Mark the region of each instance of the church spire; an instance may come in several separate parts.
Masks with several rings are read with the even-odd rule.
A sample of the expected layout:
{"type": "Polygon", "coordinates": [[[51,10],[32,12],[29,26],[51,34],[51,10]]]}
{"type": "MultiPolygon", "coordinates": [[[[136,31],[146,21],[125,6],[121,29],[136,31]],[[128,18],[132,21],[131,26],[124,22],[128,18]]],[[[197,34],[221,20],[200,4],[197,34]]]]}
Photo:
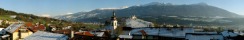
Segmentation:
{"type": "Polygon", "coordinates": [[[113,10],[113,16],[115,16],[115,12],[113,10]]]}
{"type": "Polygon", "coordinates": [[[116,20],[116,16],[114,10],[113,13],[113,17],[112,15],[111,20],[116,20]]]}

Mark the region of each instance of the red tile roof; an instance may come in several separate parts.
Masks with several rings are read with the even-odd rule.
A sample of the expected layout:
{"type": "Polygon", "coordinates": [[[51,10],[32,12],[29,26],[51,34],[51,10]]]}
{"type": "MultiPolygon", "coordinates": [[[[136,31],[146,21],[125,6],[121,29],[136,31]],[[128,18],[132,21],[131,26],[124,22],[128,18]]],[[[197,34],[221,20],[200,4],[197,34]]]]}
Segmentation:
{"type": "Polygon", "coordinates": [[[45,30],[45,26],[43,25],[38,25],[34,26],[29,26],[28,28],[34,32],[38,31],[39,30],[44,31],[45,30]]]}
{"type": "Polygon", "coordinates": [[[57,31],[52,31],[56,33],[67,34],[71,34],[71,30],[55,30],[57,31]]]}
{"type": "Polygon", "coordinates": [[[83,32],[76,32],[75,34],[79,35],[88,36],[94,36],[94,35],[87,31],[83,32]]]}

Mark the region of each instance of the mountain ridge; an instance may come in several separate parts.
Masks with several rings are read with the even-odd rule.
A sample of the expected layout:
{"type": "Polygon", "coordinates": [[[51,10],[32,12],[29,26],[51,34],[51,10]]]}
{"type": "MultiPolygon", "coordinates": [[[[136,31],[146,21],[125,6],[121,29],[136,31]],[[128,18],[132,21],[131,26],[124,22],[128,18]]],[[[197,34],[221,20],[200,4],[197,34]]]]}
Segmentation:
{"type": "MultiPolygon", "coordinates": [[[[101,10],[97,9],[87,12],[80,12],[73,14],[64,16],[54,17],[58,19],[69,20],[75,22],[102,22],[106,20],[107,19],[109,19],[112,13],[112,11],[115,11],[116,15],[117,16],[122,18],[123,17],[128,17],[132,15],[136,15],[139,18],[141,18],[145,20],[144,18],[156,18],[160,17],[165,16],[175,16],[192,17],[205,17],[209,18],[214,17],[233,18],[240,17],[240,15],[236,14],[220,8],[208,5],[209,4],[203,3],[191,4],[185,5],[187,4],[179,5],[174,5],[170,3],[151,3],[147,4],[138,6],[133,6],[123,9],[113,9],[101,10]],[[83,15],[85,16],[82,16],[83,15]]],[[[158,20],[156,19],[156,22],[163,22],[159,20],[158,20]]],[[[150,21],[152,20],[147,20],[150,21]]],[[[164,22],[165,22],[164,20],[163,23],[164,22]]]]}

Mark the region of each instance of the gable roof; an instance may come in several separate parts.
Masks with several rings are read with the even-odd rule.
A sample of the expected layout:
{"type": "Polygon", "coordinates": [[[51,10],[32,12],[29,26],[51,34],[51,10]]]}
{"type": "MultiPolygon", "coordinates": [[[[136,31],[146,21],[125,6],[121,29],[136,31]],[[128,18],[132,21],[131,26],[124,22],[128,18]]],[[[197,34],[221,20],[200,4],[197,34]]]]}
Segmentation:
{"type": "Polygon", "coordinates": [[[5,29],[4,30],[10,33],[12,33],[17,30],[17,29],[23,25],[25,24],[21,23],[15,23],[13,24],[12,24],[5,29]]]}
{"type": "Polygon", "coordinates": [[[60,34],[47,32],[42,31],[38,31],[29,36],[24,39],[25,40],[67,40],[68,38],[69,37],[63,34],[60,34]]]}

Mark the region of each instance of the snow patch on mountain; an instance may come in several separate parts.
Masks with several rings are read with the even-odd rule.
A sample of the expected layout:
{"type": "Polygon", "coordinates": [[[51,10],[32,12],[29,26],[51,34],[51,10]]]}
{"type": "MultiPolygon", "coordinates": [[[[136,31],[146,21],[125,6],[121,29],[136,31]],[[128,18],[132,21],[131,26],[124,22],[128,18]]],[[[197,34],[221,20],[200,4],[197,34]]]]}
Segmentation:
{"type": "Polygon", "coordinates": [[[136,17],[133,17],[126,19],[126,27],[136,28],[147,27],[154,27],[154,24],[151,22],[146,21],[139,19],[136,18],[136,17]]]}

